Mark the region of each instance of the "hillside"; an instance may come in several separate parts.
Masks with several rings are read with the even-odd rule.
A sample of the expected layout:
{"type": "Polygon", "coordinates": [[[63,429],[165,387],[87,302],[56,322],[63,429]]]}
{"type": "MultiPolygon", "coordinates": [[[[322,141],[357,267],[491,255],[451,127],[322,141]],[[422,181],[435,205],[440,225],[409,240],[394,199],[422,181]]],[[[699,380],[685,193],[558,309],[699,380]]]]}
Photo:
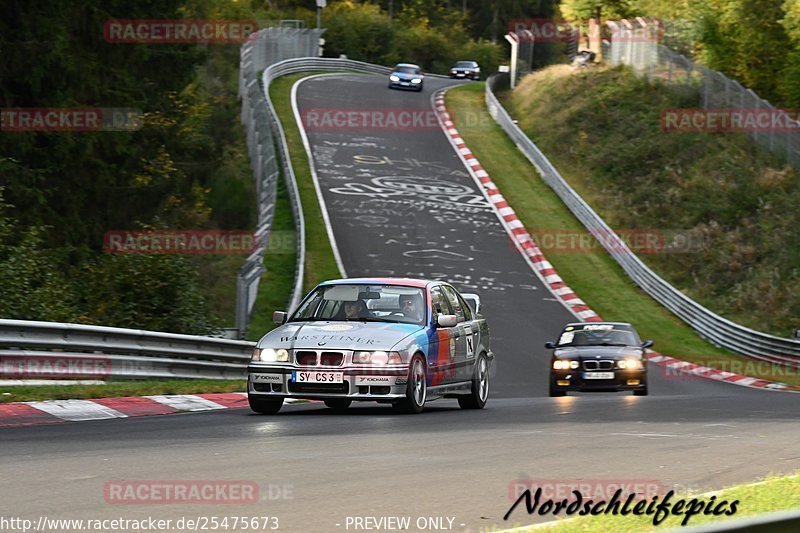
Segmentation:
{"type": "Polygon", "coordinates": [[[688,133],[662,132],[660,121],[662,109],[699,106],[697,93],[676,94],[663,85],[634,77],[628,69],[618,68],[576,72],[562,64],[528,76],[505,100],[510,112],[566,178],[614,229],[644,231],[669,237],[676,232],[687,237],[692,247],[679,253],[640,253],[641,258],[671,283],[717,313],[752,328],[788,337],[800,326],[800,209],[800,186],[797,172],[736,133],[688,133]]]}

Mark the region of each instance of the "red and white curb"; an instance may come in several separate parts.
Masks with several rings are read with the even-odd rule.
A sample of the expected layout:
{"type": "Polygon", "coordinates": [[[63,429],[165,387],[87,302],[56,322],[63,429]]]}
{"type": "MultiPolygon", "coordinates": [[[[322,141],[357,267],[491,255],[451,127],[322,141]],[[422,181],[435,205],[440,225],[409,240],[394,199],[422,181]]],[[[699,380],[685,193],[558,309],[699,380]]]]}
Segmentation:
{"type": "MultiPolygon", "coordinates": [[[[462,139],[446,108],[444,97],[447,88],[434,95],[434,106],[439,119],[440,125],[473,178],[481,184],[484,195],[497,211],[506,230],[521,252],[526,257],[537,275],[558,299],[577,317],[583,321],[601,321],[600,316],[596,313],[567,286],[544,256],[540,249],[483,167],[462,139]]],[[[650,362],[677,371],[747,387],[779,391],[800,392],[800,386],[791,385],[718,370],[660,354],[656,352],[648,352],[647,357],[650,362]]]]}
{"type": "Polygon", "coordinates": [[[183,412],[196,412],[248,407],[247,393],[206,393],[201,394],[106,398],[86,400],[53,400],[0,404],[0,427],[19,426],[74,421],[98,420],[172,414],[183,412]]]}
{"type": "Polygon", "coordinates": [[[716,380],[752,388],[774,390],[788,392],[800,392],[800,386],[771,381],[725,371],[704,366],[675,358],[654,352],[652,352],[647,355],[649,361],[665,368],[699,377],[716,380]]]}
{"type": "Polygon", "coordinates": [[[464,142],[451,119],[444,102],[444,90],[435,95],[434,104],[441,126],[472,176],[481,186],[487,200],[495,207],[506,230],[521,252],[526,256],[535,272],[556,297],[581,321],[600,321],[600,317],[566,285],[542,253],[538,246],[517,216],[515,212],[502,195],[478,160],[464,142]]]}

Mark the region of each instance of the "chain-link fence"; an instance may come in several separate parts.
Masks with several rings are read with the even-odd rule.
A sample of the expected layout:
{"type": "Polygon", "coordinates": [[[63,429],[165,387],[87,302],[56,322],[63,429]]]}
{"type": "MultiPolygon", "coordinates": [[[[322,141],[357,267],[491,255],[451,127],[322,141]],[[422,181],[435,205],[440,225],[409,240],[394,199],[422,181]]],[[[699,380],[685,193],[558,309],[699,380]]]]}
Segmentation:
{"type": "Polygon", "coordinates": [[[753,140],[783,158],[796,168],[800,168],[800,124],[749,89],[720,73],[697,63],[659,43],[658,39],[662,32],[659,21],[638,19],[632,21],[626,20],[607,22],[612,36],[610,42],[604,44],[605,57],[611,65],[629,64],[637,74],[646,76],[651,79],[660,79],[669,85],[699,91],[701,108],[705,110],[727,110],[758,119],[758,123],[752,127],[742,128],[753,140]],[[762,119],[769,119],[767,125],[762,119]]]}
{"type": "MultiPolygon", "coordinates": [[[[268,66],[289,58],[304,57],[315,57],[319,55],[319,39],[324,30],[281,27],[270,27],[256,33],[241,47],[240,62],[239,95],[242,102],[241,119],[245,127],[249,156],[256,188],[258,216],[254,251],[245,261],[237,276],[236,327],[239,338],[244,338],[257,296],[261,276],[265,271],[263,264],[263,254],[267,247],[274,213],[277,184],[282,168],[280,153],[276,146],[275,118],[270,116],[270,109],[259,81],[259,74],[268,66]]],[[[291,195],[296,189],[287,178],[287,186],[291,195]]],[[[297,202],[291,201],[293,211],[298,213],[297,202]]]]}

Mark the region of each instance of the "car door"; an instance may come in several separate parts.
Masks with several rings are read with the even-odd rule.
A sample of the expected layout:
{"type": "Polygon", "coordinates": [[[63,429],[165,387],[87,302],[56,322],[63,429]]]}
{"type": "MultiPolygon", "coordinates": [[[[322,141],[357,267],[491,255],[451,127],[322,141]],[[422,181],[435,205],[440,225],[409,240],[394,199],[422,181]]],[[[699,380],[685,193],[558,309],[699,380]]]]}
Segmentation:
{"type": "Polygon", "coordinates": [[[464,381],[470,379],[471,375],[472,367],[474,363],[474,340],[471,327],[471,321],[467,320],[467,311],[471,313],[469,308],[457,294],[454,288],[443,284],[442,289],[454,314],[456,315],[458,323],[454,329],[453,335],[455,339],[455,363],[456,367],[455,372],[454,381],[464,381]]]}
{"type": "Polygon", "coordinates": [[[428,355],[428,362],[429,372],[432,376],[431,386],[455,382],[457,378],[456,354],[457,346],[455,333],[459,327],[438,327],[436,318],[441,314],[450,315],[454,313],[444,292],[441,284],[430,289],[434,329],[430,340],[432,348],[428,355]]]}

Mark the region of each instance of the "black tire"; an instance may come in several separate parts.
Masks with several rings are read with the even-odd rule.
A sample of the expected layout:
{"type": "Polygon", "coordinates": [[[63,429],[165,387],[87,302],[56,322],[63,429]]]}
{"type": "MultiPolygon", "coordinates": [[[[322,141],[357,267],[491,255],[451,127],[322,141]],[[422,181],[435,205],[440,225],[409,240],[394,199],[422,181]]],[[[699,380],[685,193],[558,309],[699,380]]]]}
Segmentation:
{"type": "Polygon", "coordinates": [[[549,387],[549,396],[552,397],[562,397],[567,395],[567,392],[562,390],[557,390],[551,383],[549,387]]]}
{"type": "Polygon", "coordinates": [[[645,385],[644,389],[636,390],[633,391],[633,395],[636,396],[647,396],[648,394],[648,388],[646,382],[645,385]]]}
{"type": "Polygon", "coordinates": [[[391,404],[396,411],[408,414],[418,414],[423,411],[427,395],[427,374],[424,360],[421,355],[417,354],[412,357],[409,366],[409,370],[407,383],[406,398],[398,402],[391,404]]]}
{"type": "Polygon", "coordinates": [[[328,407],[336,411],[343,411],[347,409],[351,405],[352,401],[351,399],[343,398],[338,398],[334,399],[328,399],[324,400],[324,404],[328,407]]]}
{"type": "Polygon", "coordinates": [[[248,400],[251,410],[259,414],[270,415],[277,414],[280,410],[283,404],[284,398],[263,398],[252,396],[248,396],[248,400]]]}
{"type": "Polygon", "coordinates": [[[458,398],[459,406],[463,409],[483,409],[488,399],[490,387],[489,364],[485,356],[481,354],[476,362],[472,378],[471,394],[467,396],[462,396],[458,398]]]}

